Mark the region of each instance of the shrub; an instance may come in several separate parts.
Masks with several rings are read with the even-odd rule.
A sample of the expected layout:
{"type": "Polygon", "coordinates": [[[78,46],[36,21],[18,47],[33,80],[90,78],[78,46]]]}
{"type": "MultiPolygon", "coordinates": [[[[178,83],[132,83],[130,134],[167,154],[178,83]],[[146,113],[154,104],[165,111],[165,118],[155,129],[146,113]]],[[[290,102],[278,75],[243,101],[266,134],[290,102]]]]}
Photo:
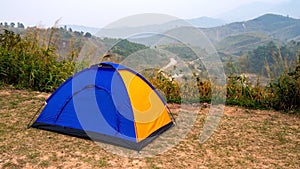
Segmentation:
{"type": "Polygon", "coordinates": [[[295,70],[290,72],[285,72],[276,80],[270,84],[269,89],[273,94],[273,97],[271,97],[272,102],[271,106],[275,108],[275,109],[288,111],[295,110],[300,108],[300,51],[299,54],[299,58],[295,70]]]}
{"type": "Polygon", "coordinates": [[[11,84],[19,88],[26,88],[34,90],[50,92],[54,91],[57,87],[67,79],[73,72],[73,61],[66,59],[59,61],[58,60],[54,43],[53,37],[54,33],[54,29],[49,29],[43,34],[38,29],[34,29],[24,34],[23,37],[11,31],[7,30],[1,30],[0,35],[0,78],[3,83],[7,84],[11,84]],[[43,39],[39,39],[39,35],[47,35],[48,34],[50,36],[43,39]]]}
{"type": "Polygon", "coordinates": [[[266,93],[264,89],[260,86],[259,81],[259,79],[255,85],[254,85],[249,82],[247,78],[244,74],[238,76],[237,75],[233,76],[229,76],[227,82],[227,98],[226,103],[232,105],[237,105],[252,108],[263,108],[265,107],[264,102],[264,97],[263,97],[266,93]]]}
{"type": "Polygon", "coordinates": [[[153,69],[149,70],[144,70],[142,73],[150,82],[153,86],[159,90],[160,90],[160,93],[168,102],[179,103],[181,102],[180,88],[177,82],[167,74],[164,72],[157,69],[153,69]]]}

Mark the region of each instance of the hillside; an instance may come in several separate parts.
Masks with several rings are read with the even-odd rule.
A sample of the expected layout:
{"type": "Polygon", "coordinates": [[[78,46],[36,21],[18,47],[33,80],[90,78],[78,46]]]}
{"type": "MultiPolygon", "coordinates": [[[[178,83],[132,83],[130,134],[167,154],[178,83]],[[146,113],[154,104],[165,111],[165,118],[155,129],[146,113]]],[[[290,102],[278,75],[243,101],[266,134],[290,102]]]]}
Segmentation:
{"type": "Polygon", "coordinates": [[[253,32],[264,34],[276,39],[276,38],[285,41],[291,40],[294,37],[300,36],[300,32],[299,28],[300,24],[300,20],[284,16],[272,14],[266,14],[257,18],[250,20],[242,22],[236,22],[213,28],[209,29],[203,29],[204,33],[207,33],[209,38],[213,41],[218,41],[223,39],[229,36],[246,33],[253,32]],[[283,32],[285,33],[283,37],[283,32]]]}
{"type": "Polygon", "coordinates": [[[141,43],[147,45],[151,42],[151,44],[155,44],[155,42],[159,42],[162,37],[161,34],[172,29],[177,29],[181,27],[192,26],[199,27],[220,53],[226,53],[227,57],[231,55],[235,56],[242,51],[245,52],[255,49],[259,46],[267,44],[272,41],[278,44],[283,44],[292,40],[296,41],[300,41],[300,19],[296,19],[286,16],[271,14],[266,14],[250,20],[225,24],[220,20],[215,20],[211,18],[199,18],[184,20],[174,20],[163,24],[139,26],[135,27],[126,27],[106,28],[99,31],[96,35],[102,37],[127,38],[131,41],[141,43]],[[132,37],[132,35],[141,34],[145,36],[132,37]],[[207,25],[216,23],[214,28],[207,25]],[[154,32],[154,34],[145,34],[145,32],[154,32]],[[207,26],[200,26],[205,22],[207,26]],[[159,35],[155,35],[156,32],[159,35]]]}
{"type": "Polygon", "coordinates": [[[89,32],[94,35],[95,34],[99,31],[100,28],[92,27],[85,26],[81,25],[66,25],[67,27],[72,29],[73,31],[77,31],[81,32],[81,31],[85,32],[89,32]]]}
{"type": "MultiPolygon", "coordinates": [[[[26,126],[30,119],[44,101],[49,95],[48,93],[32,92],[22,90],[8,89],[0,89],[0,103],[1,107],[0,112],[0,141],[0,168],[175,168],[289,168],[298,168],[300,165],[299,157],[300,153],[300,121],[299,116],[286,114],[269,110],[252,110],[235,107],[226,107],[219,126],[211,138],[203,144],[199,144],[199,137],[205,119],[209,111],[209,104],[202,104],[199,108],[198,117],[187,137],[168,151],[152,157],[138,158],[147,151],[141,151],[141,155],[133,151],[132,158],[128,158],[114,154],[109,151],[105,150],[106,145],[103,144],[99,145],[91,141],[37,129],[32,128],[26,129],[26,126]]],[[[175,115],[188,112],[179,112],[179,105],[172,104],[171,110],[175,115]]],[[[178,124],[170,131],[184,128],[186,124],[178,121],[178,124]]],[[[158,140],[148,145],[150,147],[158,144],[158,140]]],[[[124,153],[123,149],[120,149],[119,154],[124,153]]],[[[159,139],[164,138],[163,134],[159,139]]]]}
{"type": "Polygon", "coordinates": [[[198,17],[200,18],[187,19],[186,21],[190,23],[191,24],[196,27],[207,28],[220,26],[225,24],[227,23],[223,20],[214,18],[206,17],[198,17]]]}
{"type": "Polygon", "coordinates": [[[266,14],[259,17],[248,21],[242,22],[236,22],[217,27],[212,28],[208,29],[201,29],[213,43],[216,47],[218,51],[222,52],[226,52],[237,53],[241,51],[248,51],[253,49],[257,47],[269,43],[271,40],[279,44],[285,43],[292,40],[299,41],[300,35],[300,20],[284,16],[272,14],[266,14]]]}
{"type": "Polygon", "coordinates": [[[256,48],[258,46],[264,45],[266,43],[273,40],[270,37],[264,34],[261,34],[253,32],[248,32],[250,33],[245,33],[241,34],[233,35],[228,36],[216,43],[216,48],[220,51],[224,51],[229,52],[234,54],[236,52],[252,50],[256,48]]]}

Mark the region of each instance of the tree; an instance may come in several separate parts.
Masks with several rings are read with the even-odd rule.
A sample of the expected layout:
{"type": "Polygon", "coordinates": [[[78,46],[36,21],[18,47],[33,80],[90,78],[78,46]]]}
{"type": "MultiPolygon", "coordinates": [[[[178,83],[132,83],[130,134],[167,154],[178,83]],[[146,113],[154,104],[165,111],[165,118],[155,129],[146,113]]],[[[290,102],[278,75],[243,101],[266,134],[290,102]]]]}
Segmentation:
{"type": "Polygon", "coordinates": [[[66,38],[71,38],[73,36],[69,33],[71,32],[66,32],[68,31],[64,32],[63,33],[63,37],[66,38]]]}
{"type": "Polygon", "coordinates": [[[21,38],[19,34],[16,34],[12,31],[7,30],[5,29],[3,34],[2,32],[0,35],[0,45],[2,48],[6,48],[8,50],[12,50],[15,46],[17,44],[21,41],[21,38]]]}
{"type": "Polygon", "coordinates": [[[11,22],[10,25],[10,27],[14,28],[15,24],[16,23],[11,22]]]}
{"type": "Polygon", "coordinates": [[[24,29],[26,27],[22,24],[24,23],[19,23],[18,21],[17,25],[17,29],[18,28],[24,29]]]}
{"type": "Polygon", "coordinates": [[[82,36],[80,32],[76,31],[74,31],[74,35],[78,37],[82,36]]]}
{"type": "Polygon", "coordinates": [[[84,36],[84,37],[89,38],[93,37],[92,36],[91,34],[92,33],[86,32],[84,36]]]}
{"type": "Polygon", "coordinates": [[[7,28],[8,28],[8,23],[6,22],[4,22],[4,27],[7,28]]]}

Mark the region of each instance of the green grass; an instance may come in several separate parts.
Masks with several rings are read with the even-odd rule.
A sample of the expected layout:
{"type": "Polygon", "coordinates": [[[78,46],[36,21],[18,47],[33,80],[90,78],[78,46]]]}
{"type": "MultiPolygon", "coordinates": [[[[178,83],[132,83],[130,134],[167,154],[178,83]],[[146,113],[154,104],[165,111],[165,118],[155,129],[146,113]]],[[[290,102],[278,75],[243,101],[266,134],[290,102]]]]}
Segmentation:
{"type": "Polygon", "coordinates": [[[49,161],[44,160],[40,162],[39,165],[40,167],[45,168],[49,166],[50,165],[49,161]]]}
{"type": "Polygon", "coordinates": [[[106,159],[102,159],[98,161],[96,165],[96,166],[101,167],[107,167],[108,165],[106,159]]]}
{"type": "Polygon", "coordinates": [[[18,165],[15,164],[11,162],[7,162],[5,163],[4,163],[2,167],[4,168],[15,169],[19,168],[18,165]]]}

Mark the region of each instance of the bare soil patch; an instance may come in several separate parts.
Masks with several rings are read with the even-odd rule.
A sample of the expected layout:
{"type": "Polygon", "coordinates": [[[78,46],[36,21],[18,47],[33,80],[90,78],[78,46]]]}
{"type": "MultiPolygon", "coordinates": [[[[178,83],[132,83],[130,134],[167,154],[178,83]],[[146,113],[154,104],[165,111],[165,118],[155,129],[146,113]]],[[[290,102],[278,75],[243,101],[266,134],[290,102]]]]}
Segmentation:
{"type": "MultiPolygon", "coordinates": [[[[238,107],[226,107],[221,121],[213,136],[203,144],[199,144],[199,136],[210,107],[208,104],[202,104],[198,113],[197,119],[191,130],[184,139],[180,143],[164,153],[152,157],[142,158],[129,158],[110,153],[100,146],[92,141],[32,128],[26,130],[26,125],[32,116],[49,95],[48,93],[32,92],[20,90],[7,89],[0,92],[0,168],[300,168],[300,120],[299,116],[286,114],[280,112],[269,110],[251,110],[238,107]]],[[[185,113],[179,111],[180,106],[172,104],[170,107],[177,117],[179,113],[185,113]]]]}

